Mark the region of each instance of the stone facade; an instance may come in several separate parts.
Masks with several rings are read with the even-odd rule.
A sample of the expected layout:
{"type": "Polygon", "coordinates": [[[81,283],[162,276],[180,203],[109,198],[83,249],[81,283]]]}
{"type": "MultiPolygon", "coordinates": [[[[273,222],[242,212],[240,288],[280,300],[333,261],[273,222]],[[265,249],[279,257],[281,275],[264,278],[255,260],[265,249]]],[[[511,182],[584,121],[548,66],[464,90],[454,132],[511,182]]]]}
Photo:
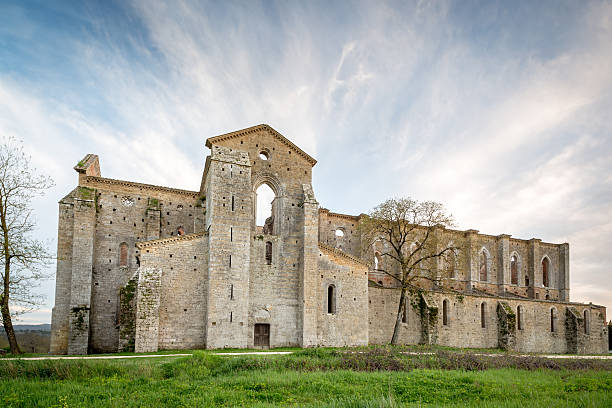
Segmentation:
{"type": "MultiPolygon", "coordinates": [[[[315,160],[269,126],[261,125],[207,139],[209,153],[198,192],[102,178],[98,157],[90,154],[77,164],[78,186],[59,202],[58,251],[55,306],[52,315],[51,353],[81,354],[122,350],[150,351],[183,348],[352,346],[390,342],[400,294],[392,278],[379,272],[384,261],[376,258],[376,253],[362,248],[359,216],[338,214],[318,206],[312,187],[312,170],[315,160]],[[266,183],[276,194],[266,228],[256,226],[257,188],[266,183]]],[[[427,343],[461,347],[500,347],[518,351],[588,353],[606,351],[607,339],[606,315],[603,306],[569,303],[569,245],[513,238],[508,235],[489,236],[474,230],[460,231],[438,228],[435,239],[452,241],[459,251],[452,267],[438,261],[436,283],[422,282],[420,290],[410,294],[399,338],[405,344],[427,343]]]]}

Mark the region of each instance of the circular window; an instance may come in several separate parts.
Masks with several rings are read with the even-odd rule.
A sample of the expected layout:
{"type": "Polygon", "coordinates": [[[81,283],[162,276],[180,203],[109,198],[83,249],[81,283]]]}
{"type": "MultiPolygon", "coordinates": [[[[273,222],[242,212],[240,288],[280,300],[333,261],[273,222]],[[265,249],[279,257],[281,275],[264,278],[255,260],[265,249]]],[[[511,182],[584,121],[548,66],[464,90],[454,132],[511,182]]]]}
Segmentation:
{"type": "Polygon", "coordinates": [[[259,153],[259,155],[260,159],[264,160],[268,160],[269,156],[268,152],[264,150],[259,153]]]}
{"type": "Polygon", "coordinates": [[[343,237],[344,235],[344,231],[341,229],[337,229],[335,232],[335,236],[338,237],[343,237]]]}

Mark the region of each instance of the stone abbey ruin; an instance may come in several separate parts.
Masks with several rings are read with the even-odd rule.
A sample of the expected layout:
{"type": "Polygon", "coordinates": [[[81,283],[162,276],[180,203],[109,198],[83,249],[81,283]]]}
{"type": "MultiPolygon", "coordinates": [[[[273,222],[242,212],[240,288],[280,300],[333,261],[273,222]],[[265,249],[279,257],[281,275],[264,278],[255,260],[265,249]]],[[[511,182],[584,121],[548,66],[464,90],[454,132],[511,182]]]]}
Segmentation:
{"type": "MultiPolygon", "coordinates": [[[[77,164],[78,186],[59,202],[58,252],[55,303],[52,316],[51,352],[73,354],[127,350],[146,352],[163,349],[275,347],[350,346],[389,343],[398,311],[399,290],[393,279],[379,271],[380,259],[374,249],[363,249],[360,240],[360,216],[337,214],[318,206],[311,183],[314,159],[269,126],[261,125],[206,139],[209,152],[198,192],[102,178],[97,155],[89,154],[77,164]],[[275,193],[271,216],[262,227],[256,225],[257,188],[266,183],[275,193]]],[[[451,268],[441,268],[437,280],[423,283],[422,290],[413,292],[402,317],[400,343],[488,348],[497,347],[524,352],[607,353],[606,309],[601,306],[569,302],[569,245],[546,243],[538,239],[522,240],[503,234],[497,236],[440,228],[434,233],[452,238],[463,253],[451,268]]]]}

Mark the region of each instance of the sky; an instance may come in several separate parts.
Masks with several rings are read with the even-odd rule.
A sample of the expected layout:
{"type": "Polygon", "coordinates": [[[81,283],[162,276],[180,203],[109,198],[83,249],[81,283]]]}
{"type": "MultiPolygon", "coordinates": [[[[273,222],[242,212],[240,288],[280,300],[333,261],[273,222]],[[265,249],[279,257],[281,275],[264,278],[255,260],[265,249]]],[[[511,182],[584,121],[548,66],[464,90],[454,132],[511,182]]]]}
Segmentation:
{"type": "MultiPolygon", "coordinates": [[[[38,234],[54,251],[57,244],[58,201],[76,186],[77,175],[72,168],[86,153],[99,154],[104,177],[198,190],[207,150],[205,138],[266,122],[318,160],[313,172],[313,185],[319,204],[335,212],[361,214],[388,198],[403,196],[442,202],[454,216],[458,228],[556,243],[570,242],[571,300],[612,306],[612,1],[352,1],[210,2],[134,0],[122,1],[5,1],[0,1],[0,135],[22,139],[35,167],[52,177],[57,185],[33,203],[39,226],[38,234]]],[[[19,323],[49,323],[54,299],[54,279],[40,284],[47,301],[37,312],[22,315],[19,323]]]]}

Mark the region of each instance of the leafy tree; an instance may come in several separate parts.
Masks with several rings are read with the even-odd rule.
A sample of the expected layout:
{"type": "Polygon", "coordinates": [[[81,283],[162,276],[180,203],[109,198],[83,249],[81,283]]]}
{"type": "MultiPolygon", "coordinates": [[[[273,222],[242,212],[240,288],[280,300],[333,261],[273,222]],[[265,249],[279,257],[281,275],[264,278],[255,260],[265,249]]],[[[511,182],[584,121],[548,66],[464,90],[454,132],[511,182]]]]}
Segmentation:
{"type": "Polygon", "coordinates": [[[31,290],[43,279],[47,277],[44,268],[52,259],[45,243],[32,236],[36,226],[31,207],[31,200],[52,186],[53,182],[49,177],[40,174],[31,167],[31,158],[25,154],[21,143],[12,138],[5,138],[0,146],[0,265],[2,284],[0,291],[0,308],[3,324],[9,343],[11,353],[16,354],[21,352],[18,345],[12,323],[12,317],[31,310],[41,303],[42,299],[31,290]]]}
{"type": "Polygon", "coordinates": [[[424,280],[434,281],[439,278],[438,261],[441,257],[445,260],[456,253],[451,241],[445,241],[443,234],[436,234],[435,230],[453,226],[454,222],[452,216],[446,212],[442,204],[429,201],[420,202],[409,198],[387,199],[367,214],[360,222],[362,242],[371,253],[376,249],[377,269],[394,279],[401,289],[400,298],[391,344],[397,344],[402,317],[405,307],[407,290],[417,287],[417,282],[424,280]]]}

